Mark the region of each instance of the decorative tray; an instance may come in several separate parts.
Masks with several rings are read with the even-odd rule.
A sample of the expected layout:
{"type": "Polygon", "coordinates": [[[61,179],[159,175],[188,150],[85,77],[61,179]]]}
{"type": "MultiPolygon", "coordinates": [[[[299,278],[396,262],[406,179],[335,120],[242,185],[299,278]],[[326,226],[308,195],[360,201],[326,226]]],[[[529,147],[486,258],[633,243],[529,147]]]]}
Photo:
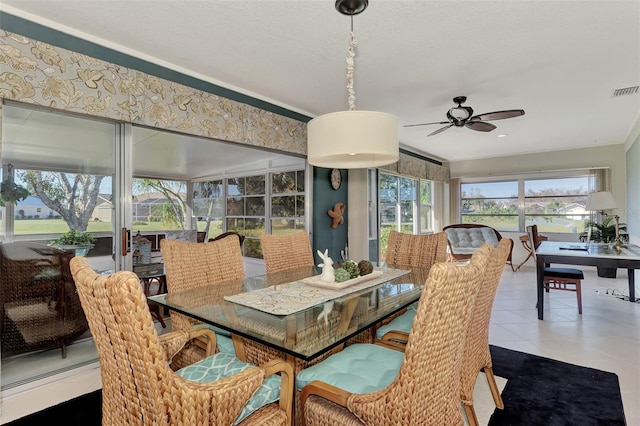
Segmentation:
{"type": "Polygon", "coordinates": [[[338,290],[346,288],[357,284],[366,281],[379,277],[383,274],[383,270],[374,270],[369,274],[341,282],[336,282],[330,283],[319,279],[320,275],[302,279],[302,282],[309,285],[319,287],[338,290]]]}

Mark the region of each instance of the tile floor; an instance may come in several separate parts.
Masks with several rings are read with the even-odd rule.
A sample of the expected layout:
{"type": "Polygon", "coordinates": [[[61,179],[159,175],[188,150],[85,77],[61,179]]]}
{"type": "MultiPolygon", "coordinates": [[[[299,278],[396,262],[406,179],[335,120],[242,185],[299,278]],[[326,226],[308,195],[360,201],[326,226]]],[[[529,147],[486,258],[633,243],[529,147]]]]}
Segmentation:
{"type": "MultiPolygon", "coordinates": [[[[495,299],[490,328],[490,343],[498,346],[611,372],[618,374],[626,418],[628,425],[640,425],[640,303],[631,303],[605,293],[628,294],[627,270],[618,269],[617,279],[599,278],[594,267],[581,267],[585,274],[585,279],[582,283],[583,315],[578,314],[575,292],[555,291],[545,294],[544,321],[537,320],[535,277],[535,267],[524,266],[517,273],[506,267],[495,299]]],[[[636,296],[640,296],[640,289],[636,285],[636,296]]]]}

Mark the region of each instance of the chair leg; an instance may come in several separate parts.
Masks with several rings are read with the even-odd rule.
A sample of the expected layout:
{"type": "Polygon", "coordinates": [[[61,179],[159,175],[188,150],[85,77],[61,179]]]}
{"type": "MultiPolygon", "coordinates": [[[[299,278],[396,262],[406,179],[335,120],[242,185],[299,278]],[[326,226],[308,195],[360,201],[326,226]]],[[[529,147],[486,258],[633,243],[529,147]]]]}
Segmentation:
{"type": "Polygon", "coordinates": [[[581,281],[578,281],[576,284],[576,289],[577,301],[579,313],[581,316],[582,312],[582,307],[581,288],[581,281]]]}
{"type": "Polygon", "coordinates": [[[469,426],[479,426],[479,422],[476,415],[473,405],[474,404],[463,404],[467,420],[469,426]]]}
{"type": "Polygon", "coordinates": [[[496,406],[499,409],[504,409],[504,404],[494,376],[493,371],[491,367],[485,367],[484,372],[487,379],[490,390],[496,406]]]}

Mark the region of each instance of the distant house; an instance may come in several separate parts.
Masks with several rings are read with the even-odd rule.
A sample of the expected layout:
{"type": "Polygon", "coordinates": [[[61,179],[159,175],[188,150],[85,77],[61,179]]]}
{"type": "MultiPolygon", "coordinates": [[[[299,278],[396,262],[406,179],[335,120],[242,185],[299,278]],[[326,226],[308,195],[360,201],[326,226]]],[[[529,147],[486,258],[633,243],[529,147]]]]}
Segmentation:
{"type": "Polygon", "coordinates": [[[49,218],[60,217],[60,215],[45,205],[38,197],[29,195],[25,200],[17,202],[14,210],[16,218],[25,219],[32,218],[30,219],[39,218],[49,218]]]}
{"type": "MultiPolygon", "coordinates": [[[[139,221],[146,222],[151,219],[149,218],[158,214],[156,208],[161,206],[168,202],[165,195],[159,192],[151,192],[134,195],[132,203],[133,221],[139,221]]],[[[180,195],[182,199],[186,199],[186,194],[182,193],[180,195]]],[[[158,216],[155,220],[161,220],[158,216]]]]}
{"type": "Polygon", "coordinates": [[[589,214],[585,209],[586,206],[578,203],[571,203],[559,209],[559,213],[566,214],[568,218],[576,220],[580,220],[584,219],[586,214],[589,214]]]}
{"type": "Polygon", "coordinates": [[[92,213],[91,220],[95,221],[106,222],[112,222],[113,208],[112,201],[111,203],[112,195],[110,194],[99,194],[96,206],[92,213]]]}

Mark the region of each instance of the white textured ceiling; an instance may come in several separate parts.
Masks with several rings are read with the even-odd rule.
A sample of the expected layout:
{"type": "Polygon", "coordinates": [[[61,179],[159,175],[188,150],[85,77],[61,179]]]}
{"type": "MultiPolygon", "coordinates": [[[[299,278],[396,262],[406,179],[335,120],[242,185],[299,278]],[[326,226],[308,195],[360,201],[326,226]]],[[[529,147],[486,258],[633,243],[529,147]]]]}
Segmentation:
{"type": "MultiPolygon", "coordinates": [[[[481,1],[371,0],[367,10],[354,18],[354,31],[359,40],[355,81],[357,109],[384,111],[398,116],[401,125],[446,120],[445,112],[453,106],[452,97],[464,94],[476,113],[518,108],[525,109],[525,116],[493,122],[499,128],[487,134],[463,128],[452,128],[431,138],[425,136],[439,126],[400,128],[400,144],[407,149],[449,161],[622,143],[640,115],[640,94],[613,99],[613,90],[640,84],[640,1],[597,1],[481,1]]],[[[333,0],[227,0],[187,1],[99,0],[2,0],[2,10],[107,46],[311,116],[346,109],[345,60],[350,27],[349,18],[336,12],[333,0]]]]}

